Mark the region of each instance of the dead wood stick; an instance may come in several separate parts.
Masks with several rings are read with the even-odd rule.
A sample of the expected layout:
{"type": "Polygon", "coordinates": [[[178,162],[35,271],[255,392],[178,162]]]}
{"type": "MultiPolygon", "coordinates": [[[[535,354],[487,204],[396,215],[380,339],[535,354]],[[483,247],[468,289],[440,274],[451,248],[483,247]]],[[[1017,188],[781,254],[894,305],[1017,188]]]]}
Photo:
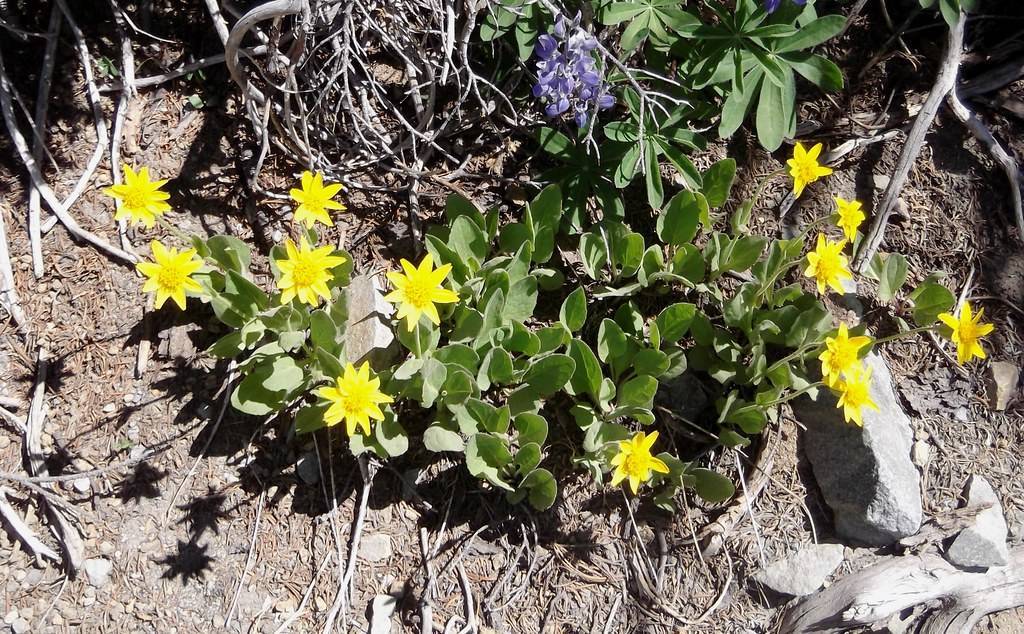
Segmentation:
{"type": "Polygon", "coordinates": [[[10,491],[0,486],[0,515],[7,523],[11,530],[36,558],[38,564],[43,556],[55,561],[60,561],[59,555],[42,542],[20,516],[14,508],[8,503],[6,495],[10,491]]]}
{"type": "Polygon", "coordinates": [[[753,469],[755,473],[748,485],[744,487],[744,494],[740,497],[713,523],[701,530],[699,537],[701,541],[701,557],[709,557],[716,555],[724,546],[726,537],[732,532],[745,514],[752,514],[753,503],[769,481],[774,464],[774,457],[778,444],[779,432],[769,425],[764,431],[765,442],[757,458],[757,462],[753,469]]]}
{"type": "Polygon", "coordinates": [[[65,204],[58,199],[55,193],[46,183],[18,126],[12,103],[10,81],[5,70],[2,52],[0,52],[0,106],[7,129],[21,159],[29,173],[33,187],[37,189],[44,200],[72,236],[91,244],[107,254],[129,263],[137,262],[137,257],[110,244],[102,238],[80,226],[69,213],[65,204]]]}
{"type": "MultiPolygon", "coordinates": [[[[28,473],[32,476],[38,476],[43,471],[45,464],[41,443],[41,436],[45,415],[43,409],[45,398],[45,389],[48,366],[46,348],[40,347],[37,353],[36,374],[29,411],[26,420],[27,429],[24,438],[24,447],[28,473]]],[[[65,555],[65,563],[72,573],[80,569],[84,562],[84,545],[78,531],[71,520],[73,516],[64,504],[56,504],[53,500],[57,495],[47,486],[34,485],[50,494],[41,496],[40,503],[44,508],[65,555]]]]}
{"type": "Polygon", "coordinates": [[[1011,550],[1008,565],[990,568],[987,572],[969,572],[958,569],[941,557],[931,554],[897,557],[842,578],[827,589],[798,601],[786,610],[780,630],[787,632],[825,631],[842,631],[881,622],[902,611],[921,604],[941,603],[942,607],[929,617],[920,631],[932,634],[968,634],[976,623],[987,614],[1024,604],[1024,546],[1011,550]]]}
{"type": "Polygon", "coordinates": [[[970,80],[964,82],[958,87],[957,92],[960,99],[966,99],[996,91],[1024,76],[1024,55],[1019,58],[1007,62],[988,71],[970,80]]]}
{"type": "Polygon", "coordinates": [[[914,162],[919,154],[927,133],[942,101],[954,86],[962,54],[965,22],[962,16],[957,23],[950,28],[946,52],[935,82],[910,131],[889,184],[878,207],[875,209],[873,221],[854,261],[854,268],[862,274],[866,270],[873,256],[881,244],[886,226],[914,162]]]}
{"type": "MultiPolygon", "coordinates": [[[[192,62],[161,74],[137,78],[134,81],[133,86],[136,90],[156,86],[171,80],[187,75],[203,68],[224,63],[226,54],[216,54],[200,58],[192,62]]],[[[99,91],[102,93],[123,91],[124,81],[117,81],[99,86],[99,91]]],[[[257,56],[265,54],[268,49],[266,45],[260,45],[255,47],[241,50],[248,56],[257,56]]]]}
{"type": "Polygon", "coordinates": [[[15,283],[9,250],[9,244],[6,229],[6,224],[2,212],[0,212],[0,305],[8,312],[20,331],[25,332],[28,326],[24,312],[21,306],[15,283]]]}
{"type": "MultiPolygon", "coordinates": [[[[50,21],[48,27],[47,38],[34,112],[34,123],[36,131],[33,141],[33,156],[37,163],[42,161],[45,146],[46,130],[46,121],[52,77],[55,64],[55,54],[62,22],[62,13],[55,3],[51,8],[50,21]]],[[[29,190],[29,208],[28,225],[33,271],[36,278],[41,278],[44,272],[41,245],[41,203],[38,190],[34,187],[29,190]]]]}
{"type": "Polygon", "coordinates": [[[957,89],[953,88],[949,94],[947,100],[950,107],[959,120],[964,123],[973,136],[989,151],[1005,172],[1009,183],[1011,200],[1018,232],[1018,238],[1024,241],[1024,208],[1022,208],[1022,199],[1020,177],[1020,170],[1015,160],[1003,147],[983,122],[969,109],[960,100],[957,89]]]}

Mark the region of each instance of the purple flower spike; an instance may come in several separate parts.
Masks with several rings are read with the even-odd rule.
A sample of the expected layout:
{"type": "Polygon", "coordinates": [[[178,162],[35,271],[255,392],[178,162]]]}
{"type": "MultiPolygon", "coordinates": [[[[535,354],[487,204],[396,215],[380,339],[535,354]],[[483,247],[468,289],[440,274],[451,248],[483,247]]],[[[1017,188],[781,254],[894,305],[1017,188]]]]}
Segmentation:
{"type": "MultiPolygon", "coordinates": [[[[766,12],[770,14],[777,10],[781,4],[782,0],[764,0],[764,7],[766,12]]],[[[806,5],[806,0],[792,0],[795,5],[802,6],[806,5]]]]}
{"type": "Polygon", "coordinates": [[[597,40],[590,34],[580,28],[581,14],[578,14],[570,21],[559,15],[551,34],[540,35],[535,46],[535,54],[538,59],[537,65],[538,79],[532,90],[533,95],[544,104],[545,113],[550,117],[557,117],[571,111],[574,120],[579,127],[584,127],[590,119],[591,111],[609,109],[616,103],[603,78],[603,72],[592,53],[598,46],[597,40]]]}

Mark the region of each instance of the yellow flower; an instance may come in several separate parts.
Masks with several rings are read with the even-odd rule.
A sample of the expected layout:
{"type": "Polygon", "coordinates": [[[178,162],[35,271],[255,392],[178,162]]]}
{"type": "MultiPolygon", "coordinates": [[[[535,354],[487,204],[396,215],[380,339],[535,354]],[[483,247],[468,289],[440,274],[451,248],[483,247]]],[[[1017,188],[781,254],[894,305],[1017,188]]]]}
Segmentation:
{"type": "Polygon", "coordinates": [[[815,144],[810,151],[805,150],[802,144],[797,142],[794,149],[793,157],[787,161],[790,174],[794,181],[794,196],[798,198],[802,193],[806,186],[825,176],[832,174],[833,170],[819,164],[818,159],[822,149],[822,143],[815,144]]]}
{"type": "Polygon", "coordinates": [[[822,374],[827,385],[832,385],[837,383],[841,374],[846,373],[859,366],[859,350],[872,342],[868,336],[849,337],[848,329],[845,323],[841,323],[836,337],[826,337],[825,342],[826,349],[819,356],[822,366],[822,374]]]}
{"type": "Polygon", "coordinates": [[[839,219],[838,226],[843,230],[844,234],[848,241],[853,242],[856,236],[857,230],[866,217],[862,209],[861,203],[856,200],[848,201],[840,197],[835,197],[839,219]]]}
{"type": "Polygon", "coordinates": [[[332,403],[324,414],[324,422],[331,427],[344,419],[347,433],[350,437],[355,434],[357,424],[365,435],[371,435],[370,419],[383,420],[384,416],[379,405],[393,402],[392,398],[380,391],[380,379],[376,377],[371,378],[369,363],[365,361],[358,370],[350,363],[346,364],[343,375],[335,378],[334,385],[320,388],[316,393],[332,403]]]}
{"type": "Polygon", "coordinates": [[[665,463],[652,455],[650,450],[658,437],[658,432],[653,432],[649,435],[639,432],[629,440],[619,442],[619,451],[613,458],[611,463],[615,468],[611,482],[611,486],[616,486],[628,478],[631,491],[636,494],[641,483],[650,480],[653,471],[660,473],[669,473],[669,468],[665,463]]]}
{"type": "Polygon", "coordinates": [[[965,301],[960,312],[959,319],[950,313],[942,313],[937,317],[952,330],[950,338],[956,345],[958,362],[962,365],[977,357],[982,359],[986,358],[986,354],[979,342],[980,338],[989,334],[994,330],[994,324],[981,322],[983,310],[979,310],[976,316],[972,315],[971,305],[965,301]]]}
{"type": "Polygon", "coordinates": [[[441,286],[451,269],[450,263],[443,265],[434,270],[432,256],[425,255],[418,268],[403,258],[400,263],[405,273],[391,272],[387,273],[387,277],[394,287],[394,291],[384,297],[385,301],[399,304],[397,319],[405,318],[408,332],[414,330],[422,314],[427,315],[428,319],[436,325],[440,325],[440,319],[435,303],[456,303],[459,298],[456,293],[441,286]]]}
{"type": "Polygon", "coordinates": [[[155,218],[172,208],[165,201],[169,198],[169,194],[159,189],[168,181],[164,180],[151,181],[147,167],[141,167],[137,174],[129,165],[123,164],[124,183],[105,188],[101,191],[117,200],[117,210],[114,217],[115,220],[129,219],[135,222],[144,224],[146,228],[152,228],[155,222],[155,218]]]}
{"type": "Polygon", "coordinates": [[[334,226],[327,209],[343,211],[347,208],[344,205],[331,199],[342,189],[342,184],[332,184],[324,185],[322,174],[318,171],[315,175],[308,171],[304,171],[301,176],[301,189],[293,188],[289,191],[291,198],[299,204],[295,211],[294,218],[295,222],[303,222],[307,228],[310,228],[318,221],[328,226],[334,226]]]}
{"type": "Polygon", "coordinates": [[[818,235],[816,248],[807,254],[808,265],[803,274],[807,277],[812,277],[816,279],[818,292],[824,294],[827,285],[839,293],[845,293],[840,280],[853,278],[848,268],[848,262],[846,256],[841,253],[847,241],[834,242],[827,240],[823,234],[818,235]]]}
{"type": "Polygon", "coordinates": [[[344,257],[330,255],[333,251],[333,247],[327,246],[311,249],[305,237],[301,237],[301,245],[298,249],[290,238],[286,242],[287,259],[275,261],[282,274],[276,285],[282,291],[281,304],[288,304],[296,295],[300,301],[315,306],[319,305],[321,297],[326,300],[330,300],[330,290],[326,283],[333,277],[329,271],[347,261],[344,257]]]}
{"type": "Polygon", "coordinates": [[[839,395],[837,407],[843,409],[844,419],[848,422],[853,422],[863,428],[862,409],[866,407],[879,411],[877,404],[873,401],[870,395],[871,375],[871,369],[858,365],[848,370],[845,374],[845,379],[838,382],[833,388],[839,395]]]}
{"type": "Polygon", "coordinates": [[[159,309],[169,297],[184,311],[186,304],[185,294],[186,290],[201,292],[201,286],[190,276],[202,266],[202,260],[193,259],[196,254],[195,249],[189,249],[179,253],[175,248],[168,249],[158,240],[152,240],[151,246],[154,262],[140,262],[136,264],[137,270],[148,278],[143,287],[143,292],[156,292],[155,307],[159,309]]]}

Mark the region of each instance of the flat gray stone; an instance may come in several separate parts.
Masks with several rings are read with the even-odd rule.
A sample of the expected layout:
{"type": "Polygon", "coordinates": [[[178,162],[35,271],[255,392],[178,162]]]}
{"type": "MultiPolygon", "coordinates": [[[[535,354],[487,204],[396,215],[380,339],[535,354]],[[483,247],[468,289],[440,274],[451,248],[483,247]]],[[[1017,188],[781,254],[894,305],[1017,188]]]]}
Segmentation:
{"type": "Polygon", "coordinates": [[[987,391],[991,409],[997,411],[1005,411],[1016,390],[1020,375],[1020,370],[1015,363],[1003,361],[995,361],[990,364],[987,380],[987,391]]]}
{"type": "Polygon", "coordinates": [[[302,481],[309,485],[317,484],[320,480],[320,470],[318,456],[315,451],[308,451],[299,456],[296,462],[296,472],[302,481]]]}
{"type": "Polygon", "coordinates": [[[844,560],[844,546],[840,544],[818,544],[805,547],[772,564],[755,574],[754,579],[759,583],[780,594],[798,597],[809,595],[819,590],[827,578],[844,560]]]}
{"type": "Polygon", "coordinates": [[[369,634],[389,634],[392,630],[392,617],[397,606],[398,598],[389,594],[376,595],[371,604],[371,618],[369,634]]]}
{"type": "Polygon", "coordinates": [[[972,525],[964,529],[952,542],[946,553],[946,558],[955,565],[966,568],[983,568],[1006,565],[1008,558],[1007,536],[1008,531],[1001,504],[997,494],[987,480],[977,475],[971,475],[966,485],[967,508],[990,507],[978,513],[972,525]]]}
{"type": "Polygon", "coordinates": [[[348,361],[358,366],[365,361],[369,361],[373,367],[382,367],[392,360],[397,349],[397,342],[390,326],[390,318],[394,311],[392,305],[383,299],[383,292],[377,277],[360,275],[352,278],[346,290],[348,316],[345,335],[345,351],[348,361]]]}
{"type": "Polygon", "coordinates": [[[101,557],[86,560],[84,563],[84,569],[88,583],[94,587],[99,588],[104,587],[109,581],[113,566],[111,560],[101,557]]]}
{"type": "Polygon", "coordinates": [[[393,553],[393,549],[391,539],[387,534],[378,533],[371,535],[365,535],[361,541],[359,551],[359,557],[364,560],[370,562],[379,562],[389,559],[393,553]]]}
{"type": "Polygon", "coordinates": [[[886,545],[918,532],[922,519],[919,474],[911,460],[912,433],[910,421],[898,404],[893,388],[891,374],[883,359],[872,352],[863,360],[872,370],[871,396],[880,410],[863,409],[863,428],[844,421],[841,409],[837,408],[837,397],[827,388],[819,389],[816,398],[802,397],[791,402],[795,416],[805,427],[804,447],[824,499],[833,512],[836,530],[839,535],[870,545],[886,545]]]}

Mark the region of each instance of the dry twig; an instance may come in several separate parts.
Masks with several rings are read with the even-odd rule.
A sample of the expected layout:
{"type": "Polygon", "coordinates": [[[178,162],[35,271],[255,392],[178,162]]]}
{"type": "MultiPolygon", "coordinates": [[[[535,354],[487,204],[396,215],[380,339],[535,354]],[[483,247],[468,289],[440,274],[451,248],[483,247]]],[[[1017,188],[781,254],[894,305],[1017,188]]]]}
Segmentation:
{"type": "Polygon", "coordinates": [[[934,84],[914,122],[900,156],[889,184],[878,207],[874,211],[874,218],[854,261],[854,267],[861,274],[867,269],[873,256],[881,244],[886,226],[914,162],[918,155],[927,133],[942,101],[954,86],[962,53],[965,21],[962,17],[949,31],[946,52],[934,84]]]}

